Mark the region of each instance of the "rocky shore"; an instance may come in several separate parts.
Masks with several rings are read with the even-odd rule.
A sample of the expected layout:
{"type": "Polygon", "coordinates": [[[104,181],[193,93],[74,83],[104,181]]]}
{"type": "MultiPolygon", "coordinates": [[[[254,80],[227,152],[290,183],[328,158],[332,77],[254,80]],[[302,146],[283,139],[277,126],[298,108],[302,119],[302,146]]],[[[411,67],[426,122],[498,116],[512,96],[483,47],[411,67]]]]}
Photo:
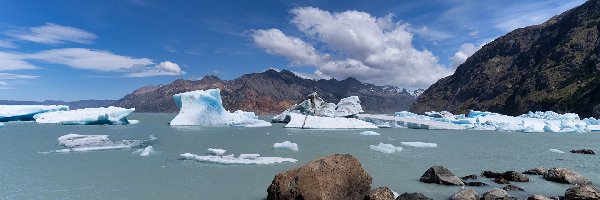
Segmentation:
{"type": "MultiPolygon", "coordinates": [[[[432,200],[424,194],[417,192],[406,192],[399,195],[386,187],[371,188],[372,178],[362,167],[359,161],[354,156],[347,154],[332,154],[309,162],[303,166],[277,174],[268,188],[268,200],[307,199],[333,200],[338,199],[365,200],[432,200]]],[[[551,199],[570,200],[583,200],[600,199],[600,193],[587,178],[570,169],[564,168],[552,168],[548,169],[540,167],[531,169],[524,172],[509,171],[503,172],[483,171],[480,177],[489,179],[499,184],[506,185],[502,188],[494,188],[480,195],[470,187],[488,186],[483,182],[477,181],[479,177],[475,173],[461,178],[455,175],[448,169],[442,166],[433,166],[426,170],[419,180],[424,183],[431,184],[452,185],[462,187],[460,191],[454,194],[448,194],[449,200],[498,200],[521,199],[516,197],[511,197],[507,191],[525,191],[521,187],[511,184],[511,182],[529,182],[529,176],[542,176],[545,180],[563,184],[570,184],[574,186],[565,191],[564,196],[554,197],[547,197],[540,194],[530,195],[526,200],[547,200],[551,199]]]]}

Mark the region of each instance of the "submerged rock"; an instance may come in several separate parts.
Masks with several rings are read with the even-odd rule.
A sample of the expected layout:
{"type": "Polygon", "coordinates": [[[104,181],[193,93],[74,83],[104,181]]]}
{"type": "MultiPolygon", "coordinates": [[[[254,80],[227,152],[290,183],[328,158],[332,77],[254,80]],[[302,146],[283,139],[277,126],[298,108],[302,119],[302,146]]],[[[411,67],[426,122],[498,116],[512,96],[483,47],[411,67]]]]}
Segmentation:
{"type": "Polygon", "coordinates": [[[573,153],[582,154],[595,155],[595,152],[593,150],[587,149],[580,149],[578,150],[572,150],[569,152],[573,153]]]}
{"type": "Polygon", "coordinates": [[[497,177],[499,178],[495,178],[494,181],[495,183],[500,184],[510,184],[510,182],[504,178],[502,177],[497,177]]]}
{"type": "Polygon", "coordinates": [[[303,166],[276,175],[267,191],[268,193],[267,199],[271,200],[288,199],[320,199],[324,200],[345,199],[363,199],[369,192],[372,179],[362,167],[358,159],[348,154],[334,154],[311,161],[303,166]]]}
{"type": "Polygon", "coordinates": [[[377,188],[369,191],[369,193],[365,196],[364,200],[394,200],[394,195],[392,191],[387,187],[379,187],[377,188]]]}
{"type": "Polygon", "coordinates": [[[594,187],[590,185],[582,185],[584,186],[573,187],[566,190],[565,195],[565,200],[595,200],[600,199],[600,192],[594,187]]]}
{"type": "Polygon", "coordinates": [[[494,188],[484,193],[482,198],[480,199],[485,200],[509,200],[510,195],[504,190],[498,188],[494,188]]]}
{"type": "Polygon", "coordinates": [[[446,168],[442,166],[434,166],[430,168],[421,176],[420,181],[423,182],[428,183],[432,183],[448,185],[452,185],[463,186],[464,184],[461,179],[456,176],[446,168]]]}
{"type": "Polygon", "coordinates": [[[551,199],[545,196],[541,195],[534,195],[529,197],[528,196],[527,200],[551,200],[551,199]]]}
{"type": "Polygon", "coordinates": [[[502,173],[500,173],[489,171],[486,171],[482,172],[481,176],[483,177],[490,178],[498,178],[502,176],[502,173]]]}
{"type": "Polygon", "coordinates": [[[479,194],[474,190],[469,188],[466,188],[452,195],[449,200],[479,200],[480,198],[479,194]]]}
{"type": "Polygon", "coordinates": [[[421,193],[416,193],[418,192],[412,193],[407,193],[405,192],[397,197],[396,200],[434,200],[430,198],[421,193]]]}
{"type": "Polygon", "coordinates": [[[528,170],[524,172],[523,173],[523,174],[534,175],[542,175],[546,174],[548,170],[546,168],[540,167],[536,167],[538,168],[533,168],[528,170]]]}
{"type": "Polygon", "coordinates": [[[509,181],[524,182],[529,182],[529,178],[525,175],[522,174],[522,173],[514,171],[508,171],[504,173],[503,172],[502,177],[509,181]]]}
{"type": "Polygon", "coordinates": [[[548,170],[548,171],[543,177],[547,180],[559,183],[563,183],[581,185],[585,185],[590,184],[592,183],[588,179],[574,171],[570,169],[564,168],[552,168],[548,170]]]}
{"type": "Polygon", "coordinates": [[[474,186],[479,187],[484,186],[488,186],[488,184],[481,182],[464,182],[466,186],[474,186]]]}
{"type": "Polygon", "coordinates": [[[524,191],[524,189],[520,187],[515,185],[510,184],[506,186],[503,189],[503,190],[508,191],[524,191]]]}
{"type": "Polygon", "coordinates": [[[472,180],[477,179],[477,175],[475,174],[471,174],[473,175],[470,175],[466,176],[460,178],[463,180],[472,180]]]}

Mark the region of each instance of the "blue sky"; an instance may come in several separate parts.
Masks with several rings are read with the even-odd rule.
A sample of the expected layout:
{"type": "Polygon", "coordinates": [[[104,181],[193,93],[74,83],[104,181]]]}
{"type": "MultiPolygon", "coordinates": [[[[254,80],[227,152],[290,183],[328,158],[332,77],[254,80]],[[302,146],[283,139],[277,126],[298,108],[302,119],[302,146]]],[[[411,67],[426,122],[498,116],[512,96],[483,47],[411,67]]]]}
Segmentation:
{"type": "Polygon", "coordinates": [[[455,67],[484,44],[516,28],[538,24],[557,14],[581,4],[583,0],[513,1],[462,1],[458,0],[408,1],[381,0],[375,1],[283,1],[163,1],[140,0],[120,1],[7,1],[0,1],[0,99],[19,100],[42,100],[117,99],[142,86],[169,83],[176,79],[197,79],[210,74],[226,79],[232,79],[246,73],[260,72],[268,68],[288,69],[308,78],[343,78],[351,76],[363,81],[381,85],[386,84],[410,88],[425,88],[440,78],[451,74],[455,67]]]}

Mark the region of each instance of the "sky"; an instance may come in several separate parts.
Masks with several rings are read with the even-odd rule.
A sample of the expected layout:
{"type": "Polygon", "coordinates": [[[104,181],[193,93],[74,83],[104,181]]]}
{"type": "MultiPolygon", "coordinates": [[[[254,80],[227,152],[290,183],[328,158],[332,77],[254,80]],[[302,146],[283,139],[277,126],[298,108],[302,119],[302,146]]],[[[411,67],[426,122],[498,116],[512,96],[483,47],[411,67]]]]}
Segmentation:
{"type": "Polygon", "coordinates": [[[302,77],[314,79],[344,79],[348,77],[379,85],[391,85],[413,89],[426,88],[437,80],[453,73],[454,69],[482,46],[515,29],[542,23],[553,16],[582,4],[584,0],[492,0],[488,1],[458,0],[407,1],[403,0],[349,1],[270,1],[234,0],[230,1],[92,0],[33,1],[5,0],[0,2],[0,100],[53,100],[118,99],[138,88],[149,85],[167,84],[177,79],[199,79],[206,75],[215,75],[227,80],[249,73],[258,73],[270,68],[290,70],[302,77]]]}

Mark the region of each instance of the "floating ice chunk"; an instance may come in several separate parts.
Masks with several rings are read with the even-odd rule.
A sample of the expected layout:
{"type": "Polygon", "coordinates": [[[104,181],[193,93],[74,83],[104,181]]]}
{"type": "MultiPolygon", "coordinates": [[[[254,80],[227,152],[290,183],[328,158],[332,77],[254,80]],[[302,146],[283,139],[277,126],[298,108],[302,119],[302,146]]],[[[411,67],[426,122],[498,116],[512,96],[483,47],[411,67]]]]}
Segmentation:
{"type": "Polygon", "coordinates": [[[61,145],[65,147],[71,151],[94,151],[107,150],[128,149],[134,147],[139,147],[143,145],[143,140],[129,140],[113,141],[108,138],[108,135],[86,135],[72,134],[68,134],[62,136],[58,138],[59,145],[61,145]]]}
{"type": "Polygon", "coordinates": [[[140,156],[146,157],[147,156],[154,152],[153,147],[151,146],[147,146],[147,147],[143,149],[143,150],[140,154],[140,156]]]}
{"type": "Polygon", "coordinates": [[[180,111],[178,115],[171,121],[170,125],[175,126],[229,126],[252,127],[272,126],[269,122],[259,120],[255,114],[251,112],[237,111],[232,113],[224,109],[219,89],[210,89],[205,91],[199,90],[183,93],[175,94],[173,97],[180,111]]]}
{"type": "Polygon", "coordinates": [[[34,115],[41,113],[59,111],[64,111],[69,110],[69,107],[64,105],[0,105],[0,122],[15,121],[30,121],[34,120],[34,115]]]}
{"type": "Polygon", "coordinates": [[[149,138],[150,142],[151,141],[159,139],[153,135],[150,135],[149,138]]]}
{"type": "Polygon", "coordinates": [[[226,150],[224,149],[213,148],[209,148],[208,151],[209,151],[213,154],[216,155],[220,155],[218,156],[225,154],[226,152],[226,150]]]}
{"type": "Polygon", "coordinates": [[[380,135],[380,134],[374,131],[363,131],[358,134],[362,135],[371,136],[380,135]]]}
{"type": "Polygon", "coordinates": [[[278,123],[286,123],[290,121],[290,114],[295,113],[305,115],[327,117],[351,117],[363,112],[360,100],[357,96],[352,96],[341,99],[338,104],[330,103],[325,102],[320,98],[316,92],[307,96],[306,100],[287,109],[280,114],[273,117],[271,122],[278,123]]]}
{"type": "Polygon", "coordinates": [[[354,118],[330,117],[321,117],[317,116],[303,115],[295,113],[290,113],[290,122],[284,127],[289,128],[317,129],[359,129],[374,128],[378,128],[377,126],[369,122],[364,121],[354,118]]]}
{"type": "Polygon", "coordinates": [[[128,120],[128,123],[131,124],[137,124],[141,121],[137,120],[128,120]]]}
{"type": "Polygon", "coordinates": [[[289,141],[285,141],[280,143],[275,143],[273,146],[274,149],[283,150],[298,151],[298,145],[289,141]]]}
{"type": "Polygon", "coordinates": [[[97,125],[101,124],[120,125],[129,124],[129,121],[125,118],[129,115],[136,109],[133,108],[129,109],[118,107],[114,107],[110,106],[110,107],[91,108],[87,108],[67,111],[62,111],[48,112],[35,115],[34,118],[37,123],[58,123],[68,125],[97,125]]]}
{"type": "Polygon", "coordinates": [[[290,162],[294,163],[298,161],[292,158],[272,157],[262,157],[258,154],[241,154],[236,158],[233,154],[225,156],[207,155],[209,156],[201,156],[189,153],[179,154],[185,159],[192,160],[196,160],[202,162],[218,164],[227,165],[252,165],[269,164],[273,164],[286,162],[290,162]]]}
{"type": "Polygon", "coordinates": [[[372,149],[372,150],[388,154],[390,154],[401,151],[404,149],[401,147],[397,147],[391,144],[385,144],[380,142],[379,145],[370,145],[370,149],[372,149]]]}
{"type": "Polygon", "coordinates": [[[566,153],[558,149],[547,149],[550,151],[556,153],[566,153]]]}
{"type": "Polygon", "coordinates": [[[5,127],[4,123],[0,123],[0,128],[1,128],[5,127]]]}
{"type": "Polygon", "coordinates": [[[591,131],[600,131],[600,125],[587,125],[588,129],[591,131]]]}
{"type": "Polygon", "coordinates": [[[437,144],[435,143],[416,142],[402,142],[400,143],[407,146],[418,147],[437,147],[437,144]]]}

